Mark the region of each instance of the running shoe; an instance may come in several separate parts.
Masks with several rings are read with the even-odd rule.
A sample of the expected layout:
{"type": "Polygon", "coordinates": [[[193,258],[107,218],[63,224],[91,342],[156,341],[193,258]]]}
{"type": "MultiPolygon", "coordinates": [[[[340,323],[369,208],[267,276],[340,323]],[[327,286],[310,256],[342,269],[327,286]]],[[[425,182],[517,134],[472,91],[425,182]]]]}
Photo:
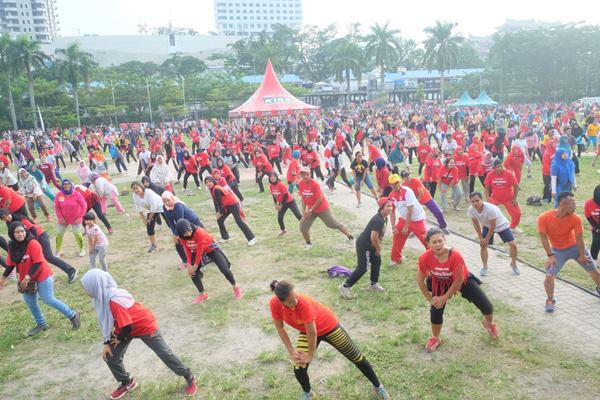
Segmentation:
{"type": "Polygon", "coordinates": [[[397,267],[402,264],[402,260],[398,260],[398,261],[391,260],[390,264],[388,265],[391,267],[397,267]]]}
{"type": "Polygon", "coordinates": [[[308,251],[309,250],[313,247],[312,243],[307,243],[306,245],[305,243],[304,250],[308,251]]]}
{"type": "Polygon", "coordinates": [[[516,265],[511,265],[512,273],[513,275],[518,276],[520,275],[520,271],[517,265],[515,264],[516,265]]]}
{"type": "Polygon", "coordinates": [[[234,287],[233,290],[235,299],[238,300],[242,299],[243,295],[241,288],[242,287],[234,287]]]}
{"type": "Polygon", "coordinates": [[[149,247],[148,252],[148,253],[152,253],[152,252],[156,251],[157,248],[156,245],[153,244],[149,247]]]}
{"type": "Polygon", "coordinates": [[[351,288],[347,287],[343,284],[342,284],[338,286],[342,298],[347,299],[351,299],[352,297],[352,295],[351,288]]]}
{"type": "Polygon", "coordinates": [[[197,381],[195,377],[191,375],[191,378],[187,379],[187,385],[185,390],[186,396],[194,396],[197,392],[197,381]]]}
{"type": "Polygon", "coordinates": [[[222,238],[217,241],[220,243],[222,243],[227,242],[231,239],[229,238],[222,238]]]}
{"type": "Polygon", "coordinates": [[[249,246],[253,246],[257,243],[257,239],[255,238],[251,239],[250,241],[248,241],[247,245],[249,246]]]}
{"type": "Polygon", "coordinates": [[[315,399],[315,397],[312,391],[310,392],[303,392],[302,397],[301,395],[300,400],[311,400],[315,399]]]}
{"type": "Polygon", "coordinates": [[[517,228],[513,228],[512,231],[513,233],[518,234],[522,234],[523,232],[520,228],[516,227],[517,228]]]}
{"type": "Polygon", "coordinates": [[[30,337],[35,336],[41,332],[48,329],[48,325],[44,324],[45,325],[37,325],[28,332],[28,336],[30,337]]]}
{"type": "Polygon", "coordinates": [[[278,236],[282,236],[286,234],[288,232],[285,230],[281,230],[278,236]]]}
{"type": "Polygon", "coordinates": [[[81,324],[80,314],[77,310],[75,314],[70,320],[72,324],[72,328],[73,330],[77,330],[80,328],[81,324]]]}
{"type": "Polygon", "coordinates": [[[78,270],[76,269],[74,269],[68,276],[68,283],[70,284],[74,282],[78,274],[78,270]]]}
{"type": "Polygon", "coordinates": [[[81,249],[78,255],[80,256],[78,257],[83,257],[87,254],[86,253],[85,249],[81,249]]]}
{"type": "Polygon", "coordinates": [[[61,251],[57,250],[58,251],[55,251],[53,255],[55,255],[53,256],[59,258],[64,254],[61,251]]]}
{"type": "Polygon", "coordinates": [[[368,288],[369,290],[374,291],[381,292],[385,291],[385,287],[384,289],[379,283],[371,283],[368,288]]]}
{"type": "Polygon", "coordinates": [[[488,273],[488,268],[484,268],[486,267],[480,269],[480,276],[486,276],[488,273]]]}
{"type": "Polygon", "coordinates": [[[461,209],[457,206],[453,206],[453,210],[456,211],[461,211],[461,209]]]}
{"type": "Polygon", "coordinates": [[[545,305],[545,311],[549,313],[550,313],[554,312],[555,308],[556,301],[553,297],[553,299],[547,299],[545,305]]]}
{"type": "Polygon", "coordinates": [[[452,233],[446,228],[442,228],[442,232],[446,235],[450,235],[452,233]]]}
{"type": "Polygon", "coordinates": [[[137,387],[137,383],[133,377],[131,377],[128,383],[121,383],[121,384],[117,389],[113,391],[110,397],[111,400],[116,400],[122,398],[127,392],[131,391],[137,387]]]}
{"type": "Polygon", "coordinates": [[[208,293],[206,292],[204,292],[200,294],[192,301],[192,304],[197,304],[201,303],[207,299],[208,297],[208,293]]]}
{"type": "Polygon", "coordinates": [[[381,400],[390,400],[390,397],[385,388],[384,388],[382,384],[379,388],[373,388],[375,392],[378,399],[381,400]]]}
{"type": "Polygon", "coordinates": [[[425,347],[425,351],[428,353],[431,353],[436,351],[438,347],[441,343],[440,339],[434,336],[433,336],[428,339],[428,340],[425,347]]]}
{"type": "Polygon", "coordinates": [[[489,334],[492,339],[498,339],[499,335],[499,332],[496,324],[494,323],[488,324],[485,319],[481,321],[484,328],[489,334]]]}
{"type": "MultiPolygon", "coordinates": [[[[596,287],[596,292],[599,297],[600,295],[600,287],[596,287]]],[[[14,273],[14,270],[13,271],[14,273]]]]}

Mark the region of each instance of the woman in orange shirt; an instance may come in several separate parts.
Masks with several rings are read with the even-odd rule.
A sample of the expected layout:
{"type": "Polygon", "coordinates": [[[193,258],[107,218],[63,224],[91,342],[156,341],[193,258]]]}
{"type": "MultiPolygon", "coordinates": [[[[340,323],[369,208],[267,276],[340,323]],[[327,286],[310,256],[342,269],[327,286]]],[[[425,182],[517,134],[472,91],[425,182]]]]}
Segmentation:
{"type": "Polygon", "coordinates": [[[317,348],[321,341],[327,342],[357,366],[357,367],[372,384],[378,399],[386,400],[390,398],[387,392],[378,379],[368,360],[356,346],[344,328],[340,326],[339,322],[335,314],[328,308],[309,296],[298,293],[293,285],[285,281],[279,282],[275,280],[269,284],[275,295],[270,299],[270,308],[273,322],[294,366],[294,373],[303,390],[302,400],[310,400],[315,398],[311,388],[308,372],[308,367],[313,358],[317,348]],[[294,347],[284,327],[284,323],[301,332],[294,347]]]}

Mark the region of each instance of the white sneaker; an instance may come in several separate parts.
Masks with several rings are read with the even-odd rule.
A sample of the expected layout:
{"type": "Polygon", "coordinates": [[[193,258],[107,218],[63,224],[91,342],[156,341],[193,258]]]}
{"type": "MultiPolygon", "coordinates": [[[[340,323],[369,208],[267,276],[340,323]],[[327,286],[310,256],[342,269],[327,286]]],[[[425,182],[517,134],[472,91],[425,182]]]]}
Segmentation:
{"type": "Polygon", "coordinates": [[[78,255],[80,256],[78,257],[83,257],[87,254],[86,253],[85,249],[81,249],[78,255]]]}
{"type": "Polygon", "coordinates": [[[304,249],[304,250],[308,250],[307,251],[311,249],[314,246],[311,244],[307,244],[309,243],[305,244],[304,249]]]}
{"type": "Polygon", "coordinates": [[[217,241],[220,243],[228,242],[230,239],[231,238],[226,239],[222,238],[217,241]]]}
{"type": "Polygon", "coordinates": [[[249,246],[253,246],[257,243],[257,239],[255,238],[251,239],[250,241],[248,241],[247,245],[249,246]]]}
{"type": "Polygon", "coordinates": [[[7,279],[10,281],[16,282],[17,280],[16,272],[16,268],[8,275],[7,279]]]}
{"type": "Polygon", "coordinates": [[[342,284],[338,286],[342,298],[347,299],[352,299],[352,295],[351,288],[346,287],[342,284]]]}
{"type": "Polygon", "coordinates": [[[375,284],[370,284],[368,288],[369,290],[374,291],[382,292],[386,290],[378,283],[373,283],[375,284]]]}
{"type": "Polygon", "coordinates": [[[512,231],[513,233],[518,234],[522,234],[523,232],[522,230],[517,227],[515,228],[513,228],[512,231]]]}

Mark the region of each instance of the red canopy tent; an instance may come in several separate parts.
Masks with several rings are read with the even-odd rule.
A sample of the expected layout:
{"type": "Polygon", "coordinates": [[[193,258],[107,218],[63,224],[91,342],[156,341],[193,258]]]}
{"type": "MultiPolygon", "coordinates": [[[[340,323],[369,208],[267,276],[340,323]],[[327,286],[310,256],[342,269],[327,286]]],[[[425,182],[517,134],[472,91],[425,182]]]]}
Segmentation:
{"type": "Polygon", "coordinates": [[[267,64],[263,81],[260,86],[252,96],[245,102],[235,109],[229,112],[229,118],[236,118],[242,117],[288,115],[300,113],[308,114],[312,112],[319,113],[320,107],[308,104],[301,101],[288,92],[280,83],[269,60],[267,64]]]}

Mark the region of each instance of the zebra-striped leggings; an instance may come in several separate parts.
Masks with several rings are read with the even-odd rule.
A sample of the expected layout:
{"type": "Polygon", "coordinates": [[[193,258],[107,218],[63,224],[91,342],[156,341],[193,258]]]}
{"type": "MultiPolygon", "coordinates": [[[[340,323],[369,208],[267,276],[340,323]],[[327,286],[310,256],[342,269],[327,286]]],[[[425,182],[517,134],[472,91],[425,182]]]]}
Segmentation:
{"type": "MultiPolygon", "coordinates": [[[[354,343],[344,328],[339,325],[331,331],[323,335],[317,337],[317,348],[322,340],[332,346],[353,363],[354,363],[367,379],[377,388],[381,385],[372,367],[367,359],[354,343]]],[[[309,365],[308,364],[303,367],[296,365],[294,367],[294,371],[296,378],[305,392],[310,392],[311,388],[310,381],[307,370],[309,365]]],[[[308,352],[308,339],[305,333],[300,333],[296,343],[296,350],[308,352]]]]}

